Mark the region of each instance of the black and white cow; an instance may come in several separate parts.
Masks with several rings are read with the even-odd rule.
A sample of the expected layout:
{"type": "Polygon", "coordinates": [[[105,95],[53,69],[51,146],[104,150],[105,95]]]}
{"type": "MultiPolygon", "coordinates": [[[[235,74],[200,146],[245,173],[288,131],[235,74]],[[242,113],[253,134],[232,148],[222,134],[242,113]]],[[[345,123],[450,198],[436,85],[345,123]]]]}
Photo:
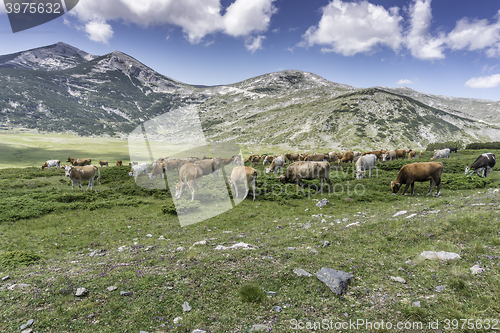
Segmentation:
{"type": "Polygon", "coordinates": [[[483,153],[485,154],[481,154],[471,166],[465,168],[465,175],[472,175],[474,172],[474,170],[477,171],[478,176],[485,177],[489,174],[496,163],[496,159],[494,154],[492,153],[483,153]],[[471,169],[475,169],[471,171],[470,172],[471,169]]]}

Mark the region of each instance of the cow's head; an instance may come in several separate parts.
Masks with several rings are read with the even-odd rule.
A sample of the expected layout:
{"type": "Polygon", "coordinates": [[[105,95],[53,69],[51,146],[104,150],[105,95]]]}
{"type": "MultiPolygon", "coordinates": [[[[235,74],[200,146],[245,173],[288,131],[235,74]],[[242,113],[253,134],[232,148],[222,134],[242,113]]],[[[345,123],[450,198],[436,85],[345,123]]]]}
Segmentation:
{"type": "Polygon", "coordinates": [[[401,184],[399,183],[394,182],[396,181],[391,181],[391,189],[393,194],[396,194],[399,190],[401,186],[401,184]]]}
{"type": "Polygon", "coordinates": [[[65,176],[68,177],[69,177],[71,172],[74,168],[73,166],[66,165],[65,168],[65,176]]]}
{"type": "Polygon", "coordinates": [[[465,169],[465,174],[466,176],[470,176],[474,173],[473,169],[469,174],[470,169],[471,168],[467,167],[465,169]]]}
{"type": "Polygon", "coordinates": [[[364,176],[365,171],[356,171],[356,179],[362,179],[364,176]]]}
{"type": "Polygon", "coordinates": [[[285,175],[281,175],[279,178],[279,181],[284,184],[284,182],[285,184],[287,180],[285,175]]]}
{"type": "Polygon", "coordinates": [[[270,168],[266,168],[265,171],[266,173],[270,173],[271,171],[271,169],[270,168]]]}

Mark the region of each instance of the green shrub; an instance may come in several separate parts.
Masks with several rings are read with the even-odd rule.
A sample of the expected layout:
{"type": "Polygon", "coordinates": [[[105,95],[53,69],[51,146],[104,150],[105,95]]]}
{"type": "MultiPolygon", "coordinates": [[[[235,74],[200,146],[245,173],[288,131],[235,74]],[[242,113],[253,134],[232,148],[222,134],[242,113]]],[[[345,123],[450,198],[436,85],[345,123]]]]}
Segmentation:
{"type": "Polygon", "coordinates": [[[264,295],[262,290],[260,286],[258,284],[252,283],[247,283],[240,288],[238,292],[243,302],[252,303],[260,303],[264,299],[264,295]]]}
{"type": "Polygon", "coordinates": [[[16,268],[20,266],[27,266],[36,262],[42,258],[38,254],[22,251],[11,251],[7,252],[0,256],[0,266],[7,268],[16,268]]]}

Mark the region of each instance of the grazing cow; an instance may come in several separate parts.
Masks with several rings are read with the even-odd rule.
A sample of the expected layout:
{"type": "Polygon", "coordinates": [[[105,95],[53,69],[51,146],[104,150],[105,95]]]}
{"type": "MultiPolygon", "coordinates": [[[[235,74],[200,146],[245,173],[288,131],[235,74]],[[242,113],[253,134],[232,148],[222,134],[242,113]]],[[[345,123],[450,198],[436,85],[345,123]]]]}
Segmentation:
{"type": "Polygon", "coordinates": [[[408,159],[413,159],[411,158],[416,159],[417,157],[417,151],[413,150],[411,150],[408,155],[408,159]]]}
{"type": "Polygon", "coordinates": [[[177,159],[170,159],[170,160],[163,163],[165,164],[164,166],[165,172],[167,172],[174,169],[178,172],[180,167],[183,165],[182,161],[177,159]]]}
{"type": "Polygon", "coordinates": [[[496,163],[496,159],[495,154],[491,153],[485,153],[480,155],[470,167],[466,167],[465,170],[465,175],[468,176],[472,175],[474,172],[474,170],[477,171],[478,176],[485,177],[487,177],[496,163]],[[469,170],[471,170],[469,174],[468,175],[469,170]]]}
{"type": "Polygon", "coordinates": [[[400,170],[396,180],[391,182],[392,193],[396,194],[399,190],[402,184],[406,184],[403,194],[404,196],[410,184],[411,186],[412,196],[414,193],[414,181],[423,182],[430,180],[430,189],[426,196],[430,195],[435,185],[437,185],[437,190],[436,197],[440,195],[441,183],[441,175],[443,171],[443,164],[439,162],[424,162],[422,163],[415,163],[404,165],[400,170]]]}
{"type": "Polygon", "coordinates": [[[375,155],[379,160],[383,160],[383,154],[387,152],[383,150],[376,150],[378,151],[373,151],[362,153],[361,156],[363,156],[371,154],[375,155]]]}
{"type": "Polygon", "coordinates": [[[157,177],[155,176],[161,175],[161,178],[164,178],[165,172],[165,162],[154,162],[152,165],[153,169],[152,169],[151,173],[148,173],[148,177],[151,179],[153,179],[157,177]]]}
{"type": "Polygon", "coordinates": [[[109,165],[108,161],[101,161],[100,159],[99,163],[101,167],[105,165],[105,166],[109,167],[109,165]]]}
{"type": "Polygon", "coordinates": [[[435,151],[433,157],[430,159],[437,159],[444,158],[449,159],[450,151],[449,147],[444,149],[438,150],[435,151]]]}
{"type": "Polygon", "coordinates": [[[241,155],[234,155],[233,157],[232,155],[232,160],[231,164],[236,165],[242,166],[244,164],[241,155]]]}
{"type": "Polygon", "coordinates": [[[457,153],[458,152],[458,148],[454,147],[456,148],[448,148],[450,149],[450,153],[454,152],[457,153]]]}
{"type": "Polygon", "coordinates": [[[319,162],[324,161],[328,161],[329,159],[329,158],[328,154],[311,154],[313,155],[308,155],[305,159],[305,161],[315,161],[319,162]]]}
{"type": "Polygon", "coordinates": [[[79,186],[80,190],[82,190],[81,182],[84,181],[89,180],[89,184],[87,190],[90,188],[93,190],[94,182],[94,178],[97,172],[98,176],[97,180],[100,184],[100,172],[98,167],[93,165],[89,165],[85,166],[65,166],[65,175],[70,178],[72,185],[74,191],[74,183],[77,182],[79,186]]]}
{"type": "Polygon", "coordinates": [[[338,154],[335,152],[329,152],[328,155],[329,159],[328,157],[329,162],[333,162],[338,158],[338,154]]]}
{"type": "Polygon", "coordinates": [[[396,155],[395,159],[399,159],[400,158],[404,160],[406,156],[407,150],[401,149],[402,150],[397,150],[396,148],[395,153],[396,151],[396,155]]]}
{"type": "Polygon", "coordinates": [[[122,166],[123,164],[122,160],[118,160],[116,163],[116,166],[122,166]]]}
{"type": "Polygon", "coordinates": [[[343,156],[339,158],[338,161],[339,165],[342,161],[342,163],[352,163],[354,158],[354,152],[352,151],[348,151],[341,155],[343,156]]]}
{"type": "Polygon", "coordinates": [[[218,158],[214,158],[216,159],[200,160],[193,163],[198,166],[203,171],[203,175],[207,175],[212,174],[215,179],[215,175],[220,176],[219,172],[220,172],[221,167],[221,163],[218,158]]]}
{"type": "Polygon", "coordinates": [[[70,162],[73,166],[81,166],[90,165],[91,163],[91,159],[73,159],[69,157],[68,158],[66,161],[66,162],[70,162]]]}
{"type": "Polygon", "coordinates": [[[320,191],[323,191],[324,180],[326,179],[328,184],[331,186],[330,175],[330,166],[329,162],[321,162],[299,161],[291,164],[286,171],[284,175],[280,176],[279,179],[282,183],[290,182],[294,182],[299,185],[303,188],[304,184],[302,181],[303,179],[307,180],[320,179],[321,181],[321,186],[320,191]]]}
{"type": "Polygon", "coordinates": [[[298,162],[299,161],[305,161],[305,158],[310,154],[306,153],[301,153],[303,154],[299,154],[298,162]]]}
{"type": "Polygon", "coordinates": [[[299,157],[299,154],[297,153],[287,153],[286,152],[285,157],[290,163],[293,162],[298,161],[299,157]]]}
{"type": "Polygon", "coordinates": [[[280,174],[283,170],[283,166],[285,165],[286,160],[284,155],[281,155],[273,159],[273,161],[270,166],[271,167],[266,169],[266,173],[271,173],[269,172],[277,173],[275,172],[279,170],[280,174]]]}
{"type": "Polygon", "coordinates": [[[422,157],[424,152],[422,151],[420,151],[419,156],[420,157],[422,157]]]}
{"type": "Polygon", "coordinates": [[[260,160],[260,156],[256,155],[253,155],[250,159],[252,167],[253,166],[259,162],[260,160]]]}
{"type": "Polygon", "coordinates": [[[253,192],[253,201],[255,201],[255,191],[257,174],[257,170],[253,168],[249,167],[242,166],[238,166],[233,169],[231,175],[230,183],[231,189],[235,194],[234,198],[239,198],[238,189],[238,184],[244,184],[245,188],[245,194],[243,198],[245,199],[249,191],[249,184],[253,185],[252,186],[253,192]]]}
{"type": "Polygon", "coordinates": [[[60,167],[60,161],[58,160],[48,160],[41,166],[41,170],[43,170],[46,166],[50,171],[51,167],[56,167],[59,171],[60,167]]]}
{"type": "Polygon", "coordinates": [[[377,156],[373,154],[370,154],[366,155],[360,156],[356,163],[356,178],[361,180],[364,176],[366,170],[369,170],[369,177],[371,177],[372,171],[374,167],[377,160],[377,156]]]}
{"type": "Polygon", "coordinates": [[[192,196],[191,201],[195,200],[194,199],[195,191],[195,187],[199,187],[195,179],[201,178],[204,173],[200,165],[198,165],[191,163],[186,163],[180,168],[179,173],[180,182],[176,186],[176,198],[179,199],[182,195],[186,185],[187,185],[191,192],[192,196]]]}
{"type": "Polygon", "coordinates": [[[276,156],[267,156],[263,157],[263,165],[267,164],[267,163],[271,164],[275,157],[276,156]]]}
{"type": "Polygon", "coordinates": [[[129,176],[133,176],[136,180],[141,173],[147,174],[148,163],[139,163],[141,164],[133,165],[132,166],[130,173],[129,171],[129,176]]]}

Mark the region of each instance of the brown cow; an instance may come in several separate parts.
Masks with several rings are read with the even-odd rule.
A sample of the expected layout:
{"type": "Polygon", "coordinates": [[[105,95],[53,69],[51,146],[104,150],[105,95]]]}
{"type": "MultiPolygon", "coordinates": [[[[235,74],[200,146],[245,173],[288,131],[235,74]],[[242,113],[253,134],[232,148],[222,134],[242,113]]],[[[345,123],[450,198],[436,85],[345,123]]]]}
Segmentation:
{"type": "Polygon", "coordinates": [[[252,155],[251,159],[250,157],[251,165],[254,166],[255,166],[256,163],[257,165],[260,160],[260,156],[256,155],[252,155]]]}
{"type": "Polygon", "coordinates": [[[69,157],[68,158],[66,161],[66,162],[70,162],[73,166],[83,166],[90,165],[91,163],[91,159],[73,159],[69,157]]]}
{"type": "Polygon", "coordinates": [[[122,160],[118,160],[116,163],[116,166],[122,166],[123,164],[122,160]]]}
{"type": "Polygon", "coordinates": [[[194,188],[199,186],[195,181],[203,176],[203,171],[200,165],[196,165],[192,163],[186,163],[181,167],[179,171],[180,181],[176,186],[176,198],[179,199],[182,195],[186,185],[188,186],[191,192],[192,196],[191,202],[192,200],[193,202],[196,189],[194,188]]]}
{"type": "Polygon", "coordinates": [[[352,151],[347,151],[338,159],[338,163],[342,162],[343,163],[347,163],[351,162],[352,163],[354,159],[354,152],[352,151]]]}
{"type": "Polygon", "coordinates": [[[91,187],[92,191],[94,184],[94,178],[97,172],[98,176],[97,180],[100,184],[100,172],[98,167],[93,165],[88,165],[86,166],[65,166],[65,175],[70,178],[72,185],[74,191],[74,183],[77,182],[79,186],[80,190],[82,190],[81,182],[85,180],[89,180],[89,184],[87,190],[91,187]]]}
{"type": "Polygon", "coordinates": [[[331,186],[330,175],[330,165],[328,161],[322,162],[300,161],[291,164],[286,171],[284,175],[280,176],[279,179],[282,183],[290,182],[294,182],[302,187],[304,186],[303,179],[307,180],[320,179],[321,181],[321,186],[320,191],[322,192],[323,189],[324,179],[326,179],[328,184],[331,186]]]}
{"type": "Polygon", "coordinates": [[[215,159],[201,160],[194,162],[194,164],[200,167],[203,173],[203,175],[207,175],[212,174],[215,179],[215,175],[220,176],[219,172],[220,172],[221,167],[221,163],[216,157],[215,159]]]}
{"type": "Polygon", "coordinates": [[[230,182],[231,190],[235,192],[234,198],[238,198],[239,194],[238,193],[238,184],[245,184],[245,194],[243,199],[245,199],[249,191],[249,184],[253,185],[252,186],[253,192],[253,201],[255,201],[255,191],[257,174],[257,170],[253,168],[249,167],[242,166],[238,166],[232,169],[230,182]]]}
{"type": "Polygon", "coordinates": [[[109,167],[109,165],[108,161],[101,161],[100,159],[99,163],[101,167],[105,165],[105,166],[109,167]]]}
{"type": "Polygon", "coordinates": [[[155,176],[161,175],[161,178],[164,178],[165,172],[165,162],[154,162],[152,165],[153,169],[152,169],[151,173],[148,173],[148,177],[151,179],[153,179],[157,177],[155,176]]]}
{"type": "Polygon", "coordinates": [[[415,163],[404,165],[400,170],[396,180],[391,182],[391,187],[393,194],[396,194],[399,190],[402,184],[406,184],[403,194],[404,196],[409,186],[411,186],[412,196],[414,193],[414,181],[422,182],[430,180],[430,189],[426,196],[430,195],[435,185],[437,185],[437,190],[436,197],[440,195],[441,183],[441,175],[443,171],[443,164],[439,162],[423,162],[421,163],[415,163]]]}
{"type": "Polygon", "coordinates": [[[408,155],[408,159],[413,159],[411,158],[416,159],[417,157],[417,151],[413,150],[410,150],[409,154],[408,155]]]}
{"type": "Polygon", "coordinates": [[[297,153],[287,153],[286,152],[285,157],[289,162],[293,162],[298,161],[299,157],[299,154],[297,153]]]}
{"type": "Polygon", "coordinates": [[[280,170],[281,173],[283,169],[283,167],[285,164],[286,160],[284,155],[281,155],[275,158],[274,158],[270,166],[270,168],[266,169],[266,173],[270,173],[271,172],[276,173],[276,171],[280,170]]]}
{"type": "Polygon", "coordinates": [[[373,151],[362,153],[361,156],[366,156],[364,155],[372,154],[376,156],[378,160],[383,160],[383,155],[385,151],[383,150],[376,150],[378,151],[373,151]]]}
{"type": "Polygon", "coordinates": [[[305,159],[305,161],[317,161],[315,162],[328,161],[329,159],[329,158],[328,154],[311,154],[313,155],[308,155],[305,159]]]}

